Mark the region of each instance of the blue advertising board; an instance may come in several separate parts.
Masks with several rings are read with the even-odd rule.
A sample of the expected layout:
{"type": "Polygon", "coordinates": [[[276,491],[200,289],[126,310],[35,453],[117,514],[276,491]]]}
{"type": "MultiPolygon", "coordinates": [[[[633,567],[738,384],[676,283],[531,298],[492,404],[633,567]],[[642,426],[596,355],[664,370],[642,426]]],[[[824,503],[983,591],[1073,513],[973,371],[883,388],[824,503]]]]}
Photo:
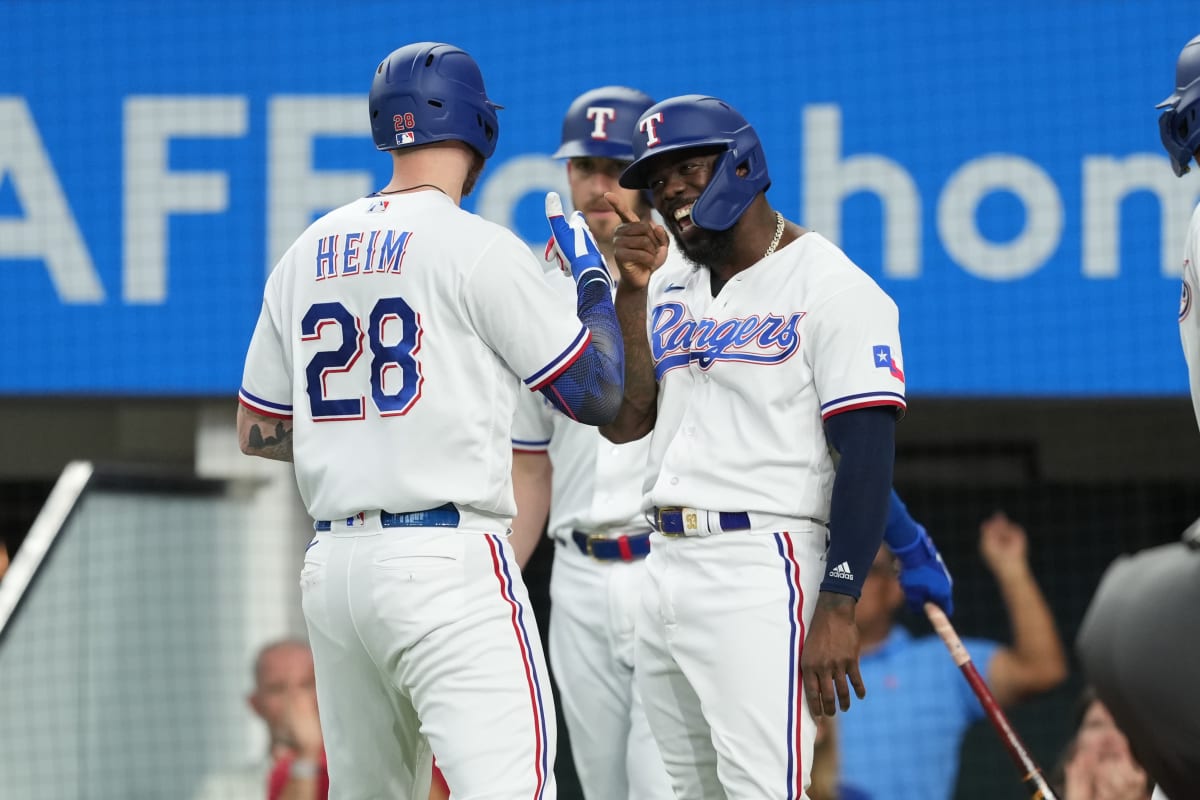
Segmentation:
{"type": "Polygon", "coordinates": [[[788,216],[836,241],[898,301],[910,394],[1032,396],[1172,395],[1188,390],[1175,320],[1184,229],[1200,193],[1200,175],[1175,178],[1158,143],[1156,102],[1171,92],[1177,51],[1200,27],[1192,2],[936,2],[929,0],[713,3],[485,2],[98,2],[7,2],[0,10],[0,267],[7,303],[6,347],[0,350],[0,394],[222,395],[235,393],[266,273],[291,241],[315,216],[384,185],[391,162],[371,145],[365,97],[375,65],[391,50],[410,41],[439,40],[461,45],[482,65],[491,96],[504,105],[498,149],[467,206],[536,244],[547,236],[540,205],[547,189],[565,190],[565,169],[552,159],[562,114],[576,95],[595,86],[626,83],[660,98],[694,92],[718,95],[744,112],[765,144],[773,184],[768,198],[788,216]]]}

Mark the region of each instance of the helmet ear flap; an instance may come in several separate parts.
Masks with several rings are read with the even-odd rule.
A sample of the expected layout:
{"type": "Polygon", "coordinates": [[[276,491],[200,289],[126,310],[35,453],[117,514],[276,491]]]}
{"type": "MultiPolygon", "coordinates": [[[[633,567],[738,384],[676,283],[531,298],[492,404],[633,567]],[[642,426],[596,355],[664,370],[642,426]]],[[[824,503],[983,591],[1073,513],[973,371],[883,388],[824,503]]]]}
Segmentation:
{"type": "Polygon", "coordinates": [[[693,206],[691,216],[694,223],[699,227],[711,230],[726,230],[732,227],[760,193],[770,187],[765,158],[760,143],[755,136],[753,142],[733,142],[730,149],[720,155],[714,165],[710,181],[693,206]],[[748,147],[738,146],[748,143],[748,147]],[[745,168],[744,174],[738,174],[745,168]]]}
{"type": "MultiPolygon", "coordinates": [[[[1194,134],[1193,138],[1200,139],[1200,128],[1192,129],[1186,117],[1182,118],[1178,111],[1174,109],[1169,109],[1159,116],[1160,138],[1170,160],[1173,171],[1177,177],[1181,177],[1190,171],[1189,163],[1194,156],[1194,149],[1189,149],[1189,141],[1186,137],[1189,130],[1194,134]]],[[[1190,110],[1194,116],[1194,107],[1190,110]]]]}

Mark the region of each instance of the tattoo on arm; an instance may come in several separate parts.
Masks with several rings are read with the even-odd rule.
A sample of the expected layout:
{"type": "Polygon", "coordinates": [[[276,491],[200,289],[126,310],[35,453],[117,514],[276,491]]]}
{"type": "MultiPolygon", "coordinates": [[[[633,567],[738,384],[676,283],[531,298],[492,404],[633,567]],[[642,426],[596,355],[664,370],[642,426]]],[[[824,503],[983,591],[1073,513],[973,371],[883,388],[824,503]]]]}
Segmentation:
{"type": "Polygon", "coordinates": [[[259,423],[253,423],[250,427],[248,433],[248,446],[255,454],[267,458],[285,461],[291,461],[293,452],[292,429],[280,421],[276,423],[273,435],[265,437],[259,423]]]}

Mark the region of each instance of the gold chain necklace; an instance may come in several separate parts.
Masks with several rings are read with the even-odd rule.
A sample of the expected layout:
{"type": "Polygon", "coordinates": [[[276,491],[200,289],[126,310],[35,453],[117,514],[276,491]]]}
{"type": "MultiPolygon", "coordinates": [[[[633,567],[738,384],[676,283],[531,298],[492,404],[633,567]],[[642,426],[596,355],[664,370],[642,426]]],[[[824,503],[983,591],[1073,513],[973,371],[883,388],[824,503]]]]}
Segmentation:
{"type": "Polygon", "coordinates": [[[762,258],[765,259],[775,252],[781,240],[784,229],[785,221],[781,212],[776,211],[777,224],[773,240],[762,258]]]}

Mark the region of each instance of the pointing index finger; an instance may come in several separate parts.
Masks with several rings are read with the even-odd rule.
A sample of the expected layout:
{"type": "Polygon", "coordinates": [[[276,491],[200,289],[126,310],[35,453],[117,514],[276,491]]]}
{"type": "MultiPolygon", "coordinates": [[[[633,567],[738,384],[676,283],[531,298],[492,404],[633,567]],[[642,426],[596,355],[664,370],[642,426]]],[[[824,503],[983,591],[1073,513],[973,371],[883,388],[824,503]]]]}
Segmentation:
{"type": "Polygon", "coordinates": [[[611,207],[625,223],[635,223],[640,221],[638,215],[629,208],[624,197],[621,197],[612,192],[605,192],[604,197],[611,207]]]}

